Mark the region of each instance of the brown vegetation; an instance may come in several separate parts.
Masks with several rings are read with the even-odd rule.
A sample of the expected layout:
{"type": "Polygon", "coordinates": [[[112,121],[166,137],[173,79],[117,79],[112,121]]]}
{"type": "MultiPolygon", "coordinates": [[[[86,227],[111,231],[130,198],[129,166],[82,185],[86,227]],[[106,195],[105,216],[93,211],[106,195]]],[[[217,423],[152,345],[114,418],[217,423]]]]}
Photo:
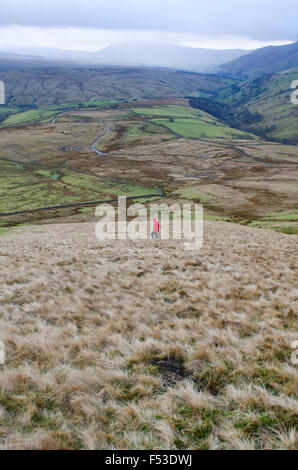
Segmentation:
{"type": "Polygon", "coordinates": [[[206,222],[205,227],[204,248],[197,252],[184,251],[183,241],[98,241],[94,234],[94,224],[47,225],[17,229],[1,238],[0,338],[6,345],[7,361],[0,371],[0,447],[30,449],[135,449],[169,448],[174,449],[252,449],[269,448],[292,449],[298,446],[294,427],[297,422],[297,372],[290,360],[292,341],[296,339],[295,326],[297,306],[295,245],[297,237],[220,222],[206,222]]]}

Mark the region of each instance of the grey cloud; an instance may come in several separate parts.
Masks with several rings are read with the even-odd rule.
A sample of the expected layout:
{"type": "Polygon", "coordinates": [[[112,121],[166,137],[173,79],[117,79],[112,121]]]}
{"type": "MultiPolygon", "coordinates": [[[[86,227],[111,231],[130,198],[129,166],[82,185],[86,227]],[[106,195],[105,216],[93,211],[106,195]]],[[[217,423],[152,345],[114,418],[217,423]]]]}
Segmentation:
{"type": "Polygon", "coordinates": [[[295,15],[297,8],[297,0],[151,0],[17,0],[1,0],[0,17],[0,25],[21,25],[47,27],[83,27],[103,29],[126,30],[151,30],[186,33],[217,35],[233,35],[244,36],[261,40],[297,40],[297,20],[295,15]]]}

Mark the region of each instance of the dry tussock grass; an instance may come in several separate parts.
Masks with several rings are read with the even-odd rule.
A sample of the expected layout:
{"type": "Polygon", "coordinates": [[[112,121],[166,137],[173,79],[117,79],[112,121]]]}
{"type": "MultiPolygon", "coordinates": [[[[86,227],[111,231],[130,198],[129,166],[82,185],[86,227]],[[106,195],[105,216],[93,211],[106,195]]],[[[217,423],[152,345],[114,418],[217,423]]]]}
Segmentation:
{"type": "Polygon", "coordinates": [[[0,448],[5,449],[141,449],[235,449],[297,448],[297,400],[297,370],[290,360],[292,341],[296,339],[297,291],[295,287],[295,237],[221,222],[206,222],[204,248],[198,252],[185,251],[181,241],[134,241],[99,242],[94,236],[94,223],[43,226],[19,229],[0,239],[0,339],[6,344],[7,364],[0,367],[0,448]]]}

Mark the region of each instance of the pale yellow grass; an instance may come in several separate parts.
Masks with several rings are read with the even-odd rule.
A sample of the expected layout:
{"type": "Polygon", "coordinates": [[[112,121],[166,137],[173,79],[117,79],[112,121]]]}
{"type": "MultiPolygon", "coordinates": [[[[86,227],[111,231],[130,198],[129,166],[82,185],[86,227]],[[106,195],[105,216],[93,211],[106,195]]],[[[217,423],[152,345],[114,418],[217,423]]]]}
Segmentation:
{"type": "Polygon", "coordinates": [[[0,370],[0,449],[165,449],[240,449],[297,449],[297,369],[291,362],[291,342],[297,339],[297,291],[295,287],[297,237],[221,222],[205,222],[204,248],[197,252],[184,251],[183,241],[98,241],[94,234],[94,223],[54,225],[18,229],[0,238],[0,339],[6,346],[7,362],[0,370]]]}

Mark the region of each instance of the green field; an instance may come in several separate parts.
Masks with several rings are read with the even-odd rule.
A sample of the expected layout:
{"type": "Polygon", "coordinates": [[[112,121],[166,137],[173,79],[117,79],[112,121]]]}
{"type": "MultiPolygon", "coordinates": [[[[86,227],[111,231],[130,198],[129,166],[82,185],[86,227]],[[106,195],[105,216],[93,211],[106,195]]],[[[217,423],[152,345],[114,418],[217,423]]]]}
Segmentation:
{"type": "MultiPolygon", "coordinates": [[[[150,136],[160,134],[165,134],[170,138],[170,132],[165,131],[165,127],[176,134],[190,138],[247,138],[247,134],[224,125],[207,113],[189,108],[185,106],[172,105],[170,106],[163,106],[135,108],[132,110],[135,114],[154,118],[149,122],[138,124],[129,130],[125,137],[126,141],[136,140],[146,136],[150,136]],[[163,118],[168,117],[168,119],[163,118]]],[[[115,100],[97,101],[87,101],[72,105],[70,104],[63,104],[59,106],[47,106],[11,115],[3,122],[3,126],[18,125],[34,122],[44,122],[49,120],[69,109],[78,109],[84,107],[102,107],[120,103],[115,100]]]]}
{"type": "Polygon", "coordinates": [[[225,138],[230,139],[237,138],[235,139],[247,138],[247,135],[242,132],[223,125],[218,122],[208,123],[203,119],[191,119],[179,118],[172,121],[165,119],[154,119],[153,121],[158,124],[168,127],[174,133],[187,138],[225,138]]]}
{"type": "Polygon", "coordinates": [[[206,194],[202,194],[199,188],[192,187],[190,188],[181,188],[177,190],[172,192],[171,195],[176,196],[190,200],[195,200],[200,202],[201,204],[207,201],[212,198],[206,194]]]}
{"type": "Polygon", "coordinates": [[[149,188],[144,186],[125,183],[117,183],[69,170],[45,169],[41,169],[34,165],[22,164],[0,160],[0,212],[4,213],[18,211],[27,210],[50,206],[108,199],[123,195],[130,196],[140,196],[148,194],[159,194],[159,190],[155,188],[149,188]]]}
{"type": "Polygon", "coordinates": [[[118,104],[121,102],[118,100],[95,100],[93,101],[83,101],[79,104],[81,104],[87,107],[95,107],[109,105],[114,104],[118,104]]]}
{"type": "Polygon", "coordinates": [[[14,113],[18,112],[18,108],[16,108],[10,107],[0,106],[0,119],[1,117],[1,116],[14,113]]]}
{"type": "Polygon", "coordinates": [[[14,112],[14,114],[8,116],[2,124],[6,126],[24,124],[32,122],[41,121],[45,121],[49,120],[53,118],[58,114],[62,113],[69,110],[76,110],[85,107],[87,108],[92,107],[101,107],[108,106],[115,104],[119,104],[119,101],[113,100],[108,100],[104,101],[85,101],[80,103],[74,104],[69,104],[65,103],[58,106],[47,106],[29,110],[22,112],[16,112],[16,108],[0,108],[0,118],[1,114],[5,114],[14,112]]]}
{"type": "Polygon", "coordinates": [[[134,108],[133,111],[137,114],[148,116],[157,116],[182,117],[194,117],[200,115],[199,111],[187,107],[175,105],[171,105],[169,106],[159,106],[148,108],[143,107],[141,108],[134,108]]]}
{"type": "Polygon", "coordinates": [[[173,138],[171,132],[164,127],[150,121],[144,121],[146,122],[139,123],[130,128],[126,133],[124,137],[124,142],[128,142],[141,139],[144,137],[160,136],[164,136],[170,139],[173,138]]]}
{"type": "Polygon", "coordinates": [[[53,117],[60,112],[64,112],[61,107],[53,106],[46,107],[42,107],[37,109],[34,109],[11,115],[1,124],[6,125],[13,125],[24,124],[29,122],[40,121],[53,117]]]}
{"type": "Polygon", "coordinates": [[[150,108],[134,108],[134,112],[137,114],[149,117],[153,117],[152,122],[160,126],[164,126],[176,134],[189,138],[226,138],[231,139],[235,138],[239,139],[248,137],[247,134],[235,129],[233,129],[221,123],[215,118],[205,112],[182,106],[158,106],[150,108]],[[154,117],[162,117],[159,119],[154,117]],[[164,117],[168,117],[168,119],[164,119],[164,117]]]}
{"type": "Polygon", "coordinates": [[[266,220],[277,221],[293,221],[298,222],[298,208],[297,210],[291,211],[281,212],[277,212],[269,215],[265,218],[266,220]]]}
{"type": "Polygon", "coordinates": [[[279,223],[272,221],[271,222],[267,221],[253,221],[248,224],[248,225],[252,227],[257,228],[272,230],[279,232],[281,232],[287,234],[297,235],[298,233],[298,224],[294,222],[293,223],[280,221],[279,223]]]}
{"type": "Polygon", "coordinates": [[[12,107],[0,106],[0,125],[1,127],[1,123],[5,121],[8,117],[19,112],[19,109],[15,107],[12,107]]]}

